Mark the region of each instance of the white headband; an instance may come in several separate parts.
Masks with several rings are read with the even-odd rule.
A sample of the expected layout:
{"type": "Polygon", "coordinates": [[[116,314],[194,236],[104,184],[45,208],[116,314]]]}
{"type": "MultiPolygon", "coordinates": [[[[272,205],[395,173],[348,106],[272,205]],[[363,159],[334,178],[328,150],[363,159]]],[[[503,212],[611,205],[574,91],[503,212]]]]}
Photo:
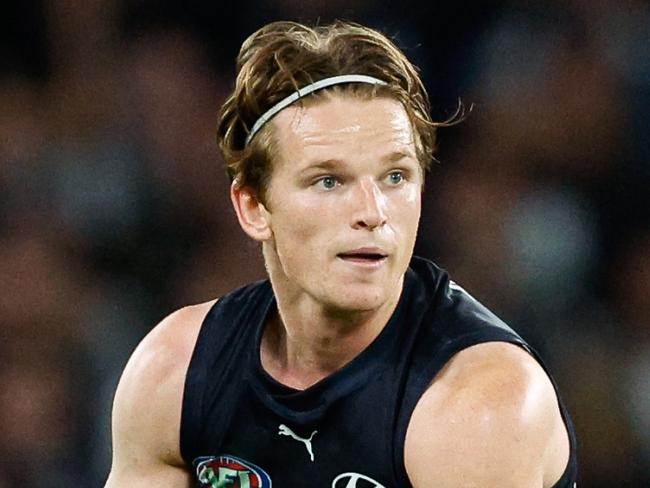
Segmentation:
{"type": "Polygon", "coordinates": [[[304,97],[320,89],[339,84],[350,83],[365,83],[375,85],[386,85],[386,82],[371,76],[354,74],[342,75],[330,77],[309,84],[299,89],[295,92],[281,100],[260,116],[254,124],[245,141],[245,146],[247,146],[258,131],[273,117],[279,112],[299,99],[304,97]]]}

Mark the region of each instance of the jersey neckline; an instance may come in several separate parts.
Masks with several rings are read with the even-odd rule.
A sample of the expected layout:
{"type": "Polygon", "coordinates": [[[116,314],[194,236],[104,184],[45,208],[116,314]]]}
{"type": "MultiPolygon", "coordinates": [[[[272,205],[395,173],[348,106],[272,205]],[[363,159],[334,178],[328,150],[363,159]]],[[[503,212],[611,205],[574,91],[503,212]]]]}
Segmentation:
{"type": "Polygon", "coordinates": [[[261,338],[270,313],[277,311],[277,303],[270,282],[267,280],[261,305],[262,311],[255,325],[255,331],[252,337],[254,342],[249,349],[249,381],[258,398],[269,408],[281,416],[299,424],[308,424],[320,418],[325,408],[333,402],[364,386],[378,373],[379,368],[387,366],[386,357],[399,346],[399,330],[408,306],[409,297],[413,295],[410,290],[417,284],[417,277],[411,269],[407,267],[399,300],[387,324],[373,341],[355,357],[341,368],[305,389],[299,390],[280,383],[267,372],[262,365],[260,355],[261,338]]]}

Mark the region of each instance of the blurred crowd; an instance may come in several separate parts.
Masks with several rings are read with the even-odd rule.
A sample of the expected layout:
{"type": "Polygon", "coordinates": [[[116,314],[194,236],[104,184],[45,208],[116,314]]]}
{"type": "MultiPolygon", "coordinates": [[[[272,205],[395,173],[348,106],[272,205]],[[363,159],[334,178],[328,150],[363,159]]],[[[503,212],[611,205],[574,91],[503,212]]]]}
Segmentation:
{"type": "Polygon", "coordinates": [[[451,116],[459,98],[472,109],[463,124],[440,131],[438,156],[427,181],[417,252],[448,268],[454,279],[503,317],[544,355],[577,425],[582,487],[650,487],[650,97],[650,6],[643,0],[544,0],[457,2],[414,0],[240,0],[235,7],[205,1],[95,0],[30,0],[3,5],[0,23],[0,446],[0,487],[101,487],[110,466],[110,406],[119,375],[132,349],[154,324],[177,307],[214,298],[246,282],[265,277],[259,248],[240,231],[228,200],[228,182],[214,139],[217,112],[233,82],[236,51],[245,37],[267,21],[285,19],[324,23],[339,17],[362,22],[388,33],[420,67],[438,120],[451,116]]]}

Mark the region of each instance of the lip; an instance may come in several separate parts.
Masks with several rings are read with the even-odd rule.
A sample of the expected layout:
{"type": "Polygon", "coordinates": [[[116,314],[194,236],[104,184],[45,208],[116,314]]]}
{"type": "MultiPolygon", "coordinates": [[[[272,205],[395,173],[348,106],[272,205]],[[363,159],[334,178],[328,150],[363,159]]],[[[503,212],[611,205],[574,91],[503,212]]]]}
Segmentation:
{"type": "Polygon", "coordinates": [[[337,254],[337,258],[346,263],[365,268],[372,269],[380,267],[385,263],[388,257],[388,253],[382,249],[377,247],[361,247],[354,249],[345,251],[337,254]]]}

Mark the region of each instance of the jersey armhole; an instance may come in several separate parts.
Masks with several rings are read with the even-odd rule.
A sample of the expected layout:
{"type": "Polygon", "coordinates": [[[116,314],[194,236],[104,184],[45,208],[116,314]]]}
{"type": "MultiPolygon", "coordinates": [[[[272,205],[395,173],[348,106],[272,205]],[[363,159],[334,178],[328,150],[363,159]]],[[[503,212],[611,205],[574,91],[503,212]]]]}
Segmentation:
{"type": "Polygon", "coordinates": [[[394,456],[395,476],[398,486],[408,488],[412,487],[405,465],[404,450],[407,430],[414,410],[419,400],[431,384],[440,370],[453,356],[467,348],[476,345],[491,342],[503,342],[517,345],[529,353],[541,366],[552,383],[557,399],[559,408],[569,439],[569,457],[566,468],[558,481],[554,484],[552,488],[575,488],[577,475],[577,458],[576,453],[577,441],[572,421],[563,403],[556,383],[538,354],[518,336],[506,330],[493,330],[488,335],[484,332],[467,334],[444,346],[420,372],[404,395],[404,399],[396,420],[394,456]]]}
{"type": "Polygon", "coordinates": [[[205,353],[203,345],[207,342],[203,339],[208,333],[210,320],[221,300],[217,300],[209,310],[202,322],[186,373],[183,391],[180,426],[180,453],[187,466],[191,468],[193,460],[197,457],[197,447],[200,440],[200,433],[204,414],[202,389],[198,386],[206,382],[207,372],[201,366],[204,362],[199,360],[205,353]]]}

